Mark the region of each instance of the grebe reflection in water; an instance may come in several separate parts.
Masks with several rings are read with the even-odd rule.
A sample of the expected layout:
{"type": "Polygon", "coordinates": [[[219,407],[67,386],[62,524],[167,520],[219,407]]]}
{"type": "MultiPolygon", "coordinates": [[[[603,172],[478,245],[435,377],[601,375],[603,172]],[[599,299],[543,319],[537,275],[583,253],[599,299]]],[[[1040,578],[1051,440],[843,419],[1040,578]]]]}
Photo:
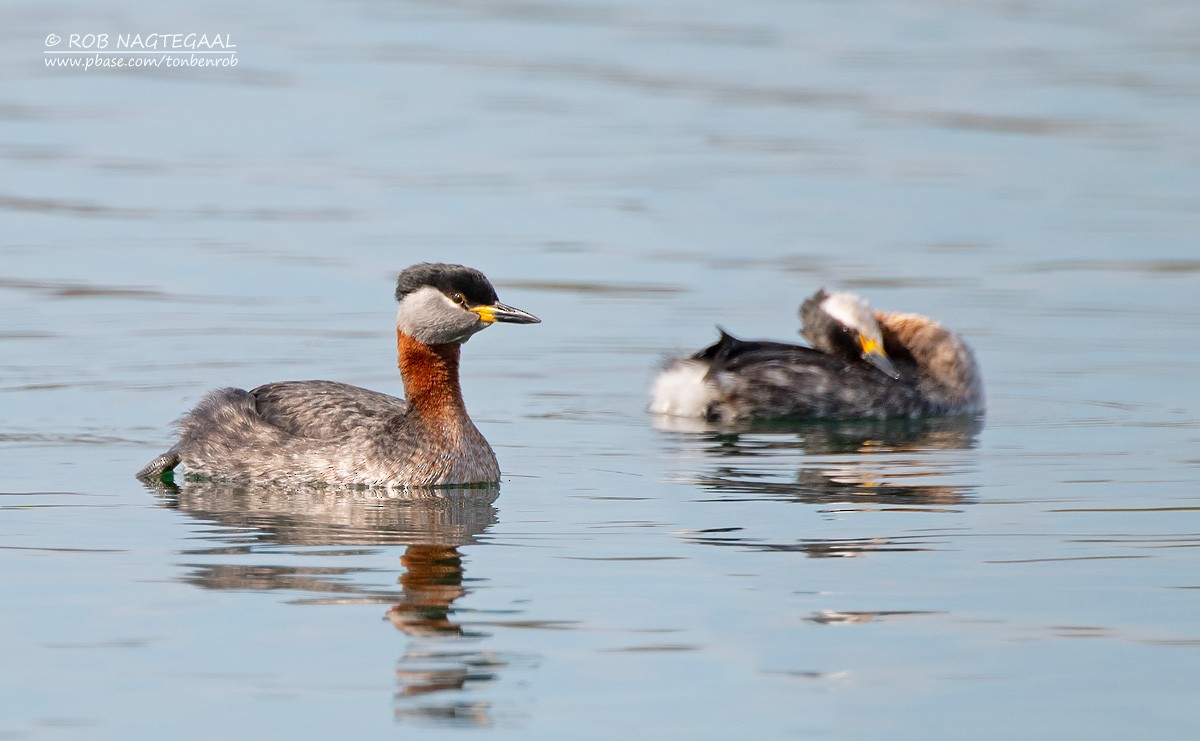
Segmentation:
{"type": "Polygon", "coordinates": [[[249,391],[229,387],[211,392],[180,422],[180,441],[137,473],[143,479],[163,479],[182,462],[190,476],[236,481],[264,480],[379,486],[427,486],[496,483],[500,473],[495,453],[466,413],[459,382],[460,348],[472,335],[496,322],[527,324],[541,321],[531,314],[500,303],[492,285],[481,272],[459,265],[424,263],[409,267],[399,275],[395,295],[398,301],[397,336],[399,363],[407,399],[331,381],[272,382],[249,391]]]}
{"type": "Polygon", "coordinates": [[[796,418],[835,419],[950,416],[982,413],[986,404],[982,380],[974,354],[958,334],[921,315],[874,311],[858,296],[847,293],[827,293],[822,289],[804,302],[800,310],[802,333],[812,346],[766,341],[742,341],[722,330],[719,341],[689,357],[670,361],[652,384],[650,412],[723,423],[760,419],[796,418]]]}

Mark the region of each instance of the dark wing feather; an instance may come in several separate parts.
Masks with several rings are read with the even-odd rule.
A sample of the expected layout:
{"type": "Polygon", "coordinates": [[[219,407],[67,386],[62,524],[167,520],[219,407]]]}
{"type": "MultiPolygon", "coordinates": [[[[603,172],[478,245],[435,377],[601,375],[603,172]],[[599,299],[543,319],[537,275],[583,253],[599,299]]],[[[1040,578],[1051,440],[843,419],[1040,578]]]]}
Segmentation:
{"type": "Polygon", "coordinates": [[[692,357],[709,362],[708,375],[720,386],[738,416],[767,418],[774,417],[871,417],[909,414],[919,402],[914,386],[897,382],[861,360],[850,360],[805,346],[771,341],[742,341],[722,331],[720,340],[692,357]]]}
{"type": "Polygon", "coordinates": [[[835,372],[844,368],[846,362],[806,346],[772,341],[748,341],[739,339],[720,329],[720,336],[718,341],[693,355],[694,359],[710,361],[710,373],[727,372],[735,373],[749,367],[776,363],[784,365],[814,366],[835,372]]]}
{"type": "Polygon", "coordinates": [[[356,429],[385,422],[390,419],[407,414],[410,406],[404,399],[350,385],[328,381],[294,381],[265,384],[251,391],[256,410],[264,421],[290,434],[303,437],[326,439],[342,436],[356,429]]]}

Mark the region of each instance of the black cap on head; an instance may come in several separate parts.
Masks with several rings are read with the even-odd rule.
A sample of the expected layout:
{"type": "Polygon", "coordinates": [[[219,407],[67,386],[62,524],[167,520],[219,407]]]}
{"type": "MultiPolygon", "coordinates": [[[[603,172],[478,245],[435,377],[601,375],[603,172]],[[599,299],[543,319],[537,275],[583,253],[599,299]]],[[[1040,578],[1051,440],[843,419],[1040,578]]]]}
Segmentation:
{"type": "Polygon", "coordinates": [[[494,287],[480,271],[457,264],[431,263],[421,263],[409,267],[402,271],[398,278],[395,294],[397,301],[401,301],[407,295],[423,287],[429,286],[448,294],[456,292],[462,293],[471,305],[494,305],[498,300],[494,287]]]}

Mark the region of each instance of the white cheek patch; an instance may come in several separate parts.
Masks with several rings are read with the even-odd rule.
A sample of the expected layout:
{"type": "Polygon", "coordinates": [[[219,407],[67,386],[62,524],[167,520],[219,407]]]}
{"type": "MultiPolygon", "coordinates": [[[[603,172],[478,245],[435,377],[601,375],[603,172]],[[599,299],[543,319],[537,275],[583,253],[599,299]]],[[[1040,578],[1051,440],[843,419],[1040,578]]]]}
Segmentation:
{"type": "Polygon", "coordinates": [[[822,309],[836,321],[844,326],[854,329],[866,337],[876,340],[877,344],[882,344],[881,333],[877,323],[867,303],[860,297],[854,294],[846,293],[836,293],[830,295],[821,305],[822,309]]]}
{"type": "Polygon", "coordinates": [[[435,288],[423,287],[403,297],[397,312],[397,328],[402,332],[425,344],[437,344],[453,342],[462,342],[487,325],[481,321],[478,316],[464,310],[435,288]]]}
{"type": "Polygon", "coordinates": [[[858,328],[862,323],[863,314],[868,314],[865,301],[856,295],[848,293],[834,293],[827,297],[821,306],[824,311],[840,323],[853,328],[858,328]]]}

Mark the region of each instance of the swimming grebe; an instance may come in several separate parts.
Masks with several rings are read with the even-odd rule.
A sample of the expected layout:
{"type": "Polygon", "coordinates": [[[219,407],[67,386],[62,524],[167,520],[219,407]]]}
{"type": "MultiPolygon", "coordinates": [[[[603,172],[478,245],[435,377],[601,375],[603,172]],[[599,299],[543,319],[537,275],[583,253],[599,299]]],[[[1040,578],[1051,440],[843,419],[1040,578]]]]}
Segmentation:
{"type": "Polygon", "coordinates": [[[700,418],[717,423],[776,418],[810,418],[835,419],[942,416],[982,413],[985,399],[981,376],[973,353],[960,336],[922,315],[872,311],[862,298],[848,293],[827,293],[822,289],[801,305],[802,332],[812,347],[770,341],[742,341],[721,330],[719,341],[689,357],[670,361],[653,383],[650,411],[660,414],[700,418]]]}
{"type": "Polygon", "coordinates": [[[481,272],[459,265],[424,263],[409,267],[399,275],[395,294],[398,301],[397,336],[399,363],[407,400],[330,380],[270,383],[248,391],[229,387],[210,392],[180,423],[180,441],[137,473],[142,479],[160,479],[182,462],[190,476],[234,481],[270,480],[291,482],[386,486],[426,486],[495,483],[500,473],[495,453],[466,413],[459,382],[460,345],[494,322],[527,324],[541,321],[533,315],[498,302],[494,288],[481,272]]]}

